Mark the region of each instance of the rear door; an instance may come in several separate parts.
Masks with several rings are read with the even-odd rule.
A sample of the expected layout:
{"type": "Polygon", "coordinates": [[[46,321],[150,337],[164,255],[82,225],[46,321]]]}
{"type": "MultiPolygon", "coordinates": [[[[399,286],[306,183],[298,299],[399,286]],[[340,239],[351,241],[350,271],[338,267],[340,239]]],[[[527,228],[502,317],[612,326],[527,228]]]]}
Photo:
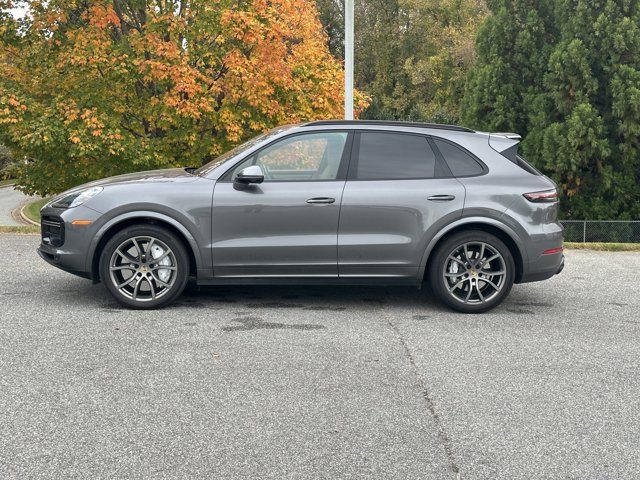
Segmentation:
{"type": "Polygon", "coordinates": [[[215,185],[213,201],[213,238],[212,249],[215,277],[337,277],[337,237],[340,205],[345,183],[350,139],[348,132],[340,131],[299,133],[278,140],[239,164],[215,185]],[[264,183],[240,189],[234,187],[233,178],[239,171],[251,165],[260,165],[265,176],[264,183]]]}
{"type": "Polygon", "coordinates": [[[436,151],[431,139],[425,135],[370,130],[356,133],[352,157],[342,201],[338,238],[338,253],[339,273],[341,278],[365,277],[389,277],[414,281],[417,276],[429,239],[443,226],[461,217],[465,198],[465,189],[459,181],[452,177],[448,168],[436,151]]]}

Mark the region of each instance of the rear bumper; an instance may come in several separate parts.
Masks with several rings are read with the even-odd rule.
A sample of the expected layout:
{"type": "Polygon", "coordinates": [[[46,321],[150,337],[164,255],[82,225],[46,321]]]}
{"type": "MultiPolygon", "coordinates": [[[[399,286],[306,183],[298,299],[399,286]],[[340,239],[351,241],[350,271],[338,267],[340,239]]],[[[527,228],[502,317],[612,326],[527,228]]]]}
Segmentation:
{"type": "Polygon", "coordinates": [[[519,283],[525,283],[536,282],[546,280],[562,272],[565,266],[565,256],[561,253],[550,255],[546,257],[542,257],[532,265],[530,264],[528,271],[524,273],[522,278],[519,283]]]}

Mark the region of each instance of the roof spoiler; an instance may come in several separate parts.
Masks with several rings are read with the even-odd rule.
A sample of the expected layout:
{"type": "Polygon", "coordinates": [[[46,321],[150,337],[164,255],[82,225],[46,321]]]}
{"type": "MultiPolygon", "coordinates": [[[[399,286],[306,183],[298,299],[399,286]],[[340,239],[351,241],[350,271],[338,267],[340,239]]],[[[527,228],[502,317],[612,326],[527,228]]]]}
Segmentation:
{"type": "Polygon", "coordinates": [[[514,133],[490,133],[488,142],[490,147],[513,162],[517,161],[518,146],[522,138],[521,135],[514,133]]]}
{"type": "Polygon", "coordinates": [[[516,140],[520,141],[522,139],[521,135],[520,135],[516,133],[492,133],[489,135],[504,137],[512,140],[516,140]]]}

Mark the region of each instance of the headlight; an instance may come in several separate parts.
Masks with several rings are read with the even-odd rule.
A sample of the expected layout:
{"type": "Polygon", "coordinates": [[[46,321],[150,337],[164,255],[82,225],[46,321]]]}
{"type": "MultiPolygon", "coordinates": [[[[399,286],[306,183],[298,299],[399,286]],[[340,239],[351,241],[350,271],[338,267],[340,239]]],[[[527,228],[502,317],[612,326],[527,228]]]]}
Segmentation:
{"type": "Polygon", "coordinates": [[[103,191],[103,187],[94,187],[84,190],[78,191],[54,201],[51,206],[55,208],[73,208],[79,206],[98,194],[103,191]]]}

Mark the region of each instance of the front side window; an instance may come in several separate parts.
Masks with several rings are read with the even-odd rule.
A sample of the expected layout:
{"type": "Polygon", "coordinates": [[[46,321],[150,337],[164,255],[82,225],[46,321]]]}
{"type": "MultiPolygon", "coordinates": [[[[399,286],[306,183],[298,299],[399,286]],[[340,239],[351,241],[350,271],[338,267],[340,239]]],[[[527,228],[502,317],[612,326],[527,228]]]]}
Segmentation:
{"type": "Polygon", "coordinates": [[[250,140],[222,154],[212,161],[201,167],[193,173],[197,175],[206,176],[216,168],[223,164],[234,157],[239,155],[271,137],[278,135],[293,127],[289,126],[283,126],[269,131],[250,140]]]}
{"type": "Polygon", "coordinates": [[[430,146],[426,137],[415,135],[380,132],[361,132],[360,137],[359,152],[355,177],[360,180],[381,180],[434,178],[436,171],[436,157],[430,146]]]}
{"type": "Polygon", "coordinates": [[[236,167],[233,172],[233,178],[244,168],[251,165],[257,165],[262,168],[266,181],[308,181],[333,180],[337,178],[348,135],[346,132],[323,132],[319,133],[297,135],[286,138],[262,150],[236,167]]]}

